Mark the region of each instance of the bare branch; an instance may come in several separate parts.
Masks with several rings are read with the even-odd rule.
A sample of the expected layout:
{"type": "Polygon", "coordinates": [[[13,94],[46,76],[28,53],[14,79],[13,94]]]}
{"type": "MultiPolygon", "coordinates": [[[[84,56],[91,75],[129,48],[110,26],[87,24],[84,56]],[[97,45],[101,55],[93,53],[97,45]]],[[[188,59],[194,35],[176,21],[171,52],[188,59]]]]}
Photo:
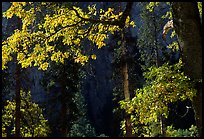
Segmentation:
{"type": "Polygon", "coordinates": [[[173,20],[171,20],[167,22],[163,28],[162,38],[165,40],[166,40],[166,36],[169,31],[169,30],[173,28],[173,20]]]}

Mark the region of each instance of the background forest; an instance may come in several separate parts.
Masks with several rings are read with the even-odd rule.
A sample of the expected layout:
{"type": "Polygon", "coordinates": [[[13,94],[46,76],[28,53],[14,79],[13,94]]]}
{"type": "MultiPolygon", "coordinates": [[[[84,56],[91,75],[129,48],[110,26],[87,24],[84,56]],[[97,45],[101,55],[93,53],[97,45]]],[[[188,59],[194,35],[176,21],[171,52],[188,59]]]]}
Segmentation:
{"type": "Polygon", "coordinates": [[[2,2],[2,137],[9,137],[133,137],[197,137],[202,136],[202,21],[202,2],[197,2],[2,2]]]}

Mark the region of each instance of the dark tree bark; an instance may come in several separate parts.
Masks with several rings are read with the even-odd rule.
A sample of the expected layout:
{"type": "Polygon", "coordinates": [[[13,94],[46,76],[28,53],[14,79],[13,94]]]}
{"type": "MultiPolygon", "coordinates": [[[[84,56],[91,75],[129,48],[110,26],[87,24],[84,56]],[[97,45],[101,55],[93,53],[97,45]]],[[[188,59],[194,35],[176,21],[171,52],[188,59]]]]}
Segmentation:
{"type": "MultiPolygon", "coordinates": [[[[130,98],[129,87],[128,72],[128,65],[126,61],[123,65],[122,69],[123,71],[123,76],[124,80],[123,78],[124,88],[124,92],[125,100],[129,100],[130,98]]],[[[131,121],[130,116],[129,114],[125,113],[125,117],[126,123],[125,121],[126,131],[126,137],[130,137],[133,136],[132,131],[131,121]]]]}
{"type": "MultiPolygon", "coordinates": [[[[125,100],[130,100],[129,84],[128,73],[128,66],[127,59],[126,54],[127,56],[127,50],[126,45],[128,44],[126,44],[124,29],[122,29],[121,33],[122,44],[121,45],[123,53],[121,58],[122,64],[123,83],[124,93],[125,100]]],[[[126,18],[128,17],[126,16],[130,16],[130,12],[132,8],[133,2],[128,2],[126,6],[126,8],[124,12],[120,21],[121,24],[119,26],[122,28],[124,27],[126,18]]],[[[126,122],[125,120],[126,132],[126,137],[131,137],[133,136],[132,131],[131,121],[130,116],[129,114],[125,113],[125,118],[126,122]]]]}
{"type": "MultiPolygon", "coordinates": [[[[15,87],[16,85],[15,90],[16,91],[15,94],[16,92],[15,97],[16,104],[15,113],[15,135],[16,137],[20,137],[21,136],[20,131],[20,126],[21,114],[20,110],[21,102],[21,97],[20,93],[21,85],[21,66],[22,65],[18,64],[17,57],[17,52],[14,59],[15,59],[16,68],[15,71],[15,80],[16,82],[15,87]]],[[[21,28],[21,24],[20,19],[17,19],[17,28],[19,29],[21,28]]],[[[21,49],[20,47],[18,51],[21,51],[21,49]]]]}
{"type": "MultiPolygon", "coordinates": [[[[15,76],[16,84],[16,88],[15,92],[16,90],[15,99],[16,103],[15,116],[16,120],[15,118],[15,135],[16,137],[20,137],[20,118],[21,120],[20,116],[21,118],[20,109],[21,98],[20,93],[20,66],[17,62],[17,59],[16,61],[16,67],[15,76]]],[[[15,57],[17,58],[17,56],[15,57]]]]}
{"type": "MultiPolygon", "coordinates": [[[[126,101],[130,100],[129,84],[128,73],[128,66],[126,54],[127,52],[126,53],[127,48],[126,47],[126,43],[124,35],[124,34],[123,30],[121,33],[122,43],[121,45],[123,53],[121,57],[122,65],[120,66],[122,66],[123,82],[123,86],[124,96],[126,101]]],[[[125,118],[126,122],[125,120],[126,132],[126,137],[131,137],[133,136],[132,131],[131,121],[130,116],[129,114],[125,113],[125,118]]]]}
{"type": "Polygon", "coordinates": [[[63,72],[61,73],[62,75],[60,77],[60,83],[62,87],[61,92],[61,136],[63,137],[67,137],[67,108],[66,99],[67,95],[66,92],[67,94],[66,89],[66,82],[65,82],[66,80],[65,69],[66,71],[65,66],[64,64],[63,66],[63,72]]]}
{"type": "Polygon", "coordinates": [[[184,65],[184,73],[189,77],[197,83],[195,83],[195,87],[197,90],[197,95],[198,96],[194,97],[193,102],[192,102],[195,114],[195,118],[196,122],[199,132],[199,136],[202,136],[202,83],[201,83],[197,81],[202,79],[202,30],[198,7],[196,2],[172,2],[173,21],[175,30],[178,36],[179,43],[181,48],[183,52],[183,60],[182,58],[184,65]]]}
{"type": "Polygon", "coordinates": [[[61,104],[61,133],[62,137],[67,137],[67,125],[66,122],[67,124],[66,119],[67,114],[66,116],[67,111],[66,102],[65,97],[66,99],[66,93],[63,85],[62,90],[61,94],[62,92],[61,104]]]}

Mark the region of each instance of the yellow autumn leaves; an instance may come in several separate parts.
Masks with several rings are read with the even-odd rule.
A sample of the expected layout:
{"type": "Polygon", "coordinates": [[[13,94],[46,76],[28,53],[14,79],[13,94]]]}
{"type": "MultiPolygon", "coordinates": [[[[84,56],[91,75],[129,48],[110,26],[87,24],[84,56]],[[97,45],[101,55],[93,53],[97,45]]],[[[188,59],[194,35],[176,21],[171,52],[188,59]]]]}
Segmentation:
{"type": "Polygon", "coordinates": [[[7,68],[6,63],[7,65],[7,62],[12,60],[11,53],[11,48],[5,47],[2,46],[2,70],[6,69],[7,68]]]}
{"type": "MultiPolygon", "coordinates": [[[[98,20],[108,21],[117,20],[122,16],[122,12],[115,14],[113,8],[108,8],[107,12],[102,9],[98,12],[96,9],[96,5],[88,6],[88,12],[84,12],[83,10],[78,7],[74,6],[70,8],[62,7],[53,8],[53,14],[49,14],[52,12],[42,12],[40,8],[48,3],[42,3],[36,7],[35,4],[26,2],[12,2],[11,7],[4,13],[4,17],[11,18],[15,15],[21,19],[22,23],[22,28],[18,30],[15,30],[15,32],[3,42],[2,51],[2,70],[6,69],[6,64],[12,60],[13,54],[17,53],[17,60],[20,65],[24,68],[35,66],[37,66],[42,70],[46,70],[49,65],[49,61],[52,61],[64,63],[64,59],[69,58],[74,58],[75,63],[81,63],[83,66],[90,58],[94,60],[96,59],[96,54],[85,55],[85,51],[82,49],[84,44],[83,42],[88,39],[92,43],[99,49],[107,45],[105,41],[107,39],[109,34],[121,30],[118,26],[114,25],[110,25],[99,23],[92,23],[87,20],[92,20],[94,16],[98,15],[99,19],[98,20]],[[37,22],[34,26],[34,21],[39,21],[37,14],[44,15],[42,22],[37,22]],[[63,47],[63,50],[60,49],[63,47]]],[[[134,22],[130,20],[129,16],[126,20],[126,27],[135,26],[134,22]]]]}

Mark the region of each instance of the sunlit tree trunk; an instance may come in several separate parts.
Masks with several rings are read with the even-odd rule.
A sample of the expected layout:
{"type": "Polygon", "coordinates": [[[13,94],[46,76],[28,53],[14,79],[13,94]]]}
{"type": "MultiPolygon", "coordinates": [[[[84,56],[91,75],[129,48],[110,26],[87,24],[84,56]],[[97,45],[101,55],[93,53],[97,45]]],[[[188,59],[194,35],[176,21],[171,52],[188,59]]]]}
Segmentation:
{"type": "Polygon", "coordinates": [[[199,136],[202,136],[202,83],[198,82],[198,81],[202,79],[202,30],[198,7],[196,2],[172,2],[173,18],[174,27],[176,32],[178,36],[179,43],[183,52],[184,73],[189,77],[195,81],[196,81],[195,87],[197,90],[197,95],[198,96],[194,97],[193,102],[192,102],[195,114],[195,118],[196,122],[199,132],[199,136]]]}
{"type": "MultiPolygon", "coordinates": [[[[125,100],[129,100],[130,98],[129,87],[128,72],[128,65],[126,61],[123,65],[122,70],[123,70],[123,74],[124,80],[123,78],[124,88],[124,92],[125,100]]],[[[132,133],[132,129],[130,115],[126,113],[125,112],[125,116],[126,124],[125,122],[126,128],[126,137],[130,137],[133,136],[132,133]]]]}
{"type": "MultiPolygon", "coordinates": [[[[129,83],[128,74],[128,66],[126,54],[126,49],[127,51],[126,46],[127,48],[125,39],[124,34],[123,30],[121,33],[122,43],[121,45],[123,53],[122,56],[122,66],[123,82],[123,88],[125,100],[128,101],[130,100],[129,83]]],[[[125,120],[126,132],[126,137],[130,137],[133,136],[132,133],[131,121],[130,116],[129,114],[125,113],[125,118],[126,122],[125,120]]]]}

